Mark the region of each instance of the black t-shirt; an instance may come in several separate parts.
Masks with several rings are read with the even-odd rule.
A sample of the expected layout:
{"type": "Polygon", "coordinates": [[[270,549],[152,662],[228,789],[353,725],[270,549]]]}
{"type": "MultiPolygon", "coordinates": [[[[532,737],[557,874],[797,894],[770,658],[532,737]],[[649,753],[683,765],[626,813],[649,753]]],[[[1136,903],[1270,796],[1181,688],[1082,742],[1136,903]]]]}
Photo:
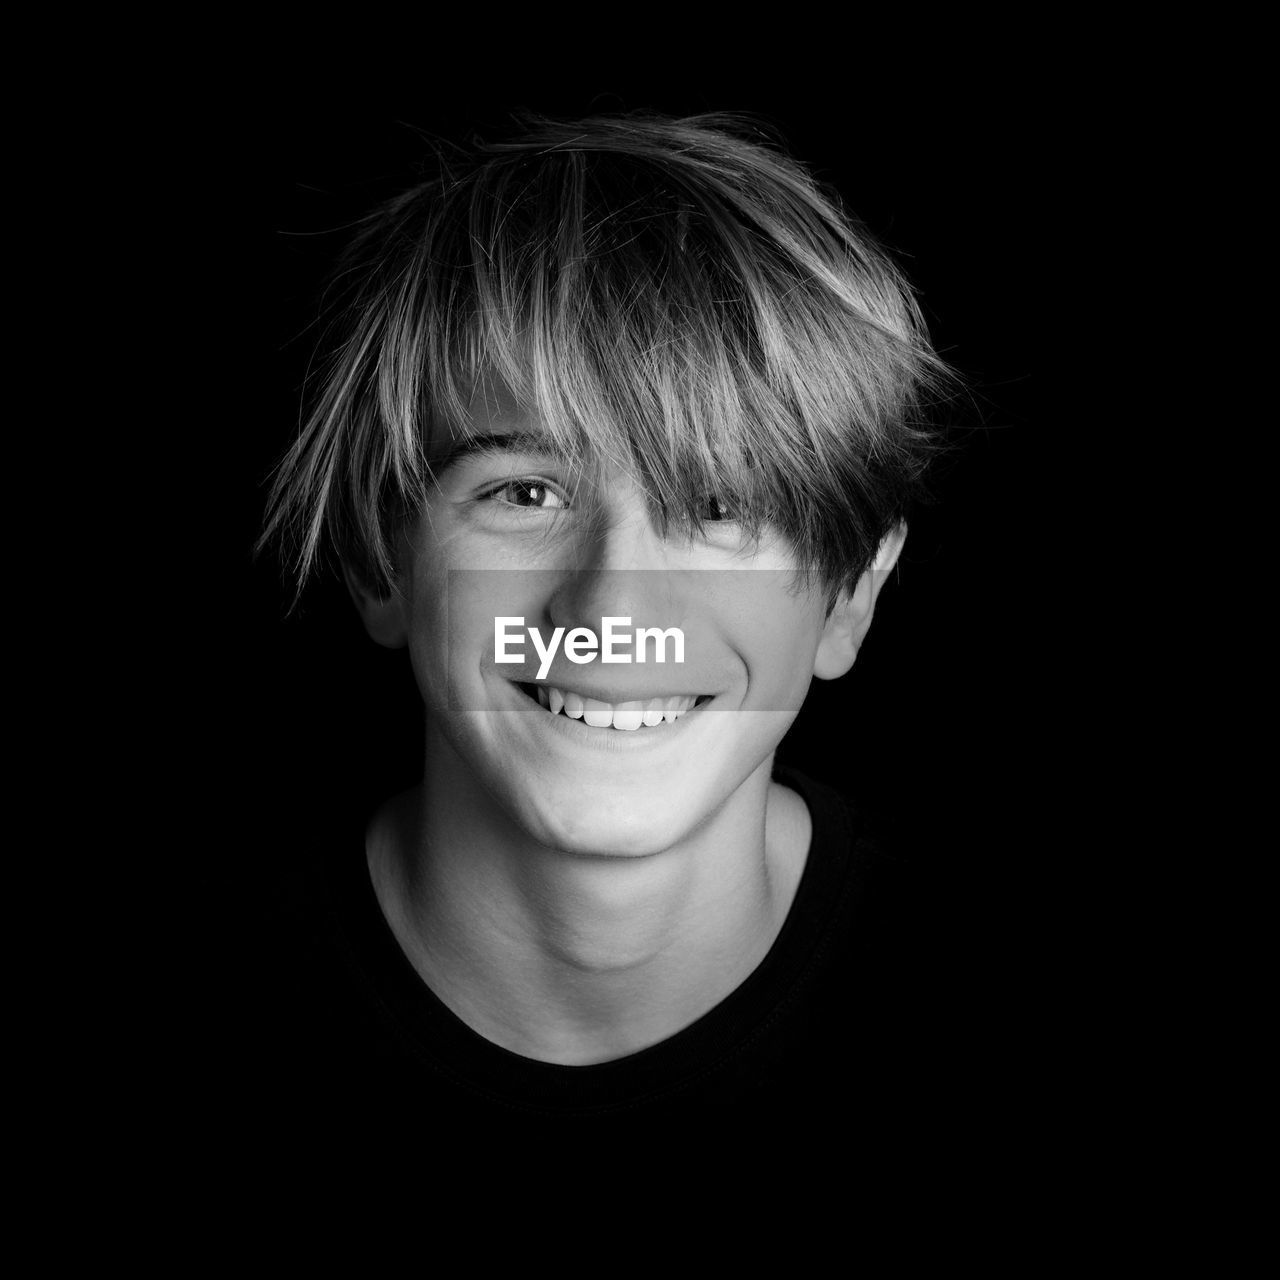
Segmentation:
{"type": "Polygon", "coordinates": [[[427,987],[401,950],[383,917],[366,868],[363,823],[336,824],[309,853],[262,921],[261,936],[245,946],[240,978],[221,983],[219,1016],[212,1019],[223,1114],[258,1131],[337,1131],[466,1138],[495,1125],[501,1132],[648,1129],[668,1124],[709,1123],[804,1126],[855,1136],[920,1131],[964,1104],[956,1098],[956,995],[913,864],[889,853],[835,791],[781,766],[774,775],[801,795],[812,817],[813,835],[806,866],[785,924],[760,965],[718,1005],[670,1038],[622,1059],[581,1067],[532,1061],[491,1043],[467,1027],[427,987]]]}

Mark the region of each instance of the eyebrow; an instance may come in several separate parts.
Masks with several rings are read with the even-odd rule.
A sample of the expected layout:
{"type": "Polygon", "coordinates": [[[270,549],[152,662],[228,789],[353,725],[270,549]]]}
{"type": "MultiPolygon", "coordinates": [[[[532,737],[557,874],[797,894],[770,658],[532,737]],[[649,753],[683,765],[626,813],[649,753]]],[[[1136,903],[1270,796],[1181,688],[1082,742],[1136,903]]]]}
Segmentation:
{"type": "Polygon", "coordinates": [[[547,436],[536,432],[513,432],[471,435],[453,443],[447,451],[433,463],[433,469],[438,476],[463,459],[478,454],[504,452],[555,453],[547,436]]]}

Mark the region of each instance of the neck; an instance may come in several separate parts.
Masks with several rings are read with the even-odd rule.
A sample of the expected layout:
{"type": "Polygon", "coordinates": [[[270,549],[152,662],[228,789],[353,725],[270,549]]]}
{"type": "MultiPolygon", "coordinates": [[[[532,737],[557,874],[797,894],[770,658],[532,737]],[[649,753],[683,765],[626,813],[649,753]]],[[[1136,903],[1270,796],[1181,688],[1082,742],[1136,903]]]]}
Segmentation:
{"type": "Polygon", "coordinates": [[[501,810],[446,745],[432,741],[423,786],[392,801],[370,827],[369,865],[384,913],[401,946],[429,986],[471,1028],[507,1049],[541,1061],[582,1064],[619,1058],[668,1037],[715,1006],[758,965],[776,938],[794,896],[809,844],[808,814],[799,798],[770,781],[770,757],[693,834],[662,852],[636,857],[568,853],[536,843],[501,810]]]}

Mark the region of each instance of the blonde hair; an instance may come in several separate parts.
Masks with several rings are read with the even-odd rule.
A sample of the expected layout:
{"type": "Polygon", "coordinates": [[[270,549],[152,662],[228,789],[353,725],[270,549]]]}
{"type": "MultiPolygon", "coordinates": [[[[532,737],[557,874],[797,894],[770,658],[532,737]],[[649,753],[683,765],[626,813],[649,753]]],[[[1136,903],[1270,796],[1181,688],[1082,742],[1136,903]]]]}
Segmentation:
{"type": "Polygon", "coordinates": [[[262,544],[278,539],[299,593],[327,542],[376,589],[392,589],[396,530],[428,501],[440,441],[465,433],[468,401],[482,380],[497,378],[531,411],[557,451],[583,465],[605,458],[626,461],[643,483],[659,522],[697,528],[715,498],[752,530],[768,523],[791,540],[800,565],[831,587],[853,582],[915,495],[936,439],[924,415],[948,373],[932,349],[909,285],[885,252],[802,167],[740,118],[624,116],[565,123],[531,118],[508,140],[438,157],[430,177],[366,217],[334,276],[334,307],[308,418],[275,475],[262,544]]]}

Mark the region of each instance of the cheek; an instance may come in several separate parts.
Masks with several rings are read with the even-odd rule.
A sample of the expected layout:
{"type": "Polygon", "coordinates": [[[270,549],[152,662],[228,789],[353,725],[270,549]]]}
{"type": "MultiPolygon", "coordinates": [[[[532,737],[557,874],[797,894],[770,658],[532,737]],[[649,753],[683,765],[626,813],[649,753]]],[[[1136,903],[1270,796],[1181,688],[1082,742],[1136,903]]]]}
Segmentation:
{"type": "MultiPolygon", "coordinates": [[[[456,713],[494,710],[491,676],[509,678],[513,668],[496,665],[496,619],[522,618],[540,624],[542,605],[531,585],[538,576],[506,570],[451,569],[416,581],[411,620],[412,661],[420,691],[429,707],[456,713]]],[[[504,626],[509,635],[522,635],[522,627],[509,621],[504,626]]],[[[522,645],[508,639],[507,652],[519,652],[522,645]]],[[[527,655],[530,645],[525,635],[522,646],[527,655]]]]}
{"type": "Polygon", "coordinates": [[[774,599],[759,610],[754,626],[740,631],[737,639],[738,649],[747,671],[749,706],[763,712],[795,712],[803,700],[812,680],[821,631],[819,620],[812,610],[801,608],[793,600],[781,604],[774,599]]]}
{"type": "Polygon", "coordinates": [[[456,625],[449,603],[446,574],[437,579],[421,577],[415,580],[410,616],[410,657],[418,688],[427,707],[434,711],[445,711],[458,700],[450,691],[455,681],[452,669],[454,656],[462,649],[453,636],[456,625]]]}
{"type": "Polygon", "coordinates": [[[825,619],[824,601],[819,595],[798,585],[794,568],[787,558],[778,557],[780,564],[730,570],[700,576],[701,597],[694,609],[716,636],[712,644],[731,655],[740,680],[745,678],[745,707],[764,712],[797,710],[809,687],[825,619]]]}

